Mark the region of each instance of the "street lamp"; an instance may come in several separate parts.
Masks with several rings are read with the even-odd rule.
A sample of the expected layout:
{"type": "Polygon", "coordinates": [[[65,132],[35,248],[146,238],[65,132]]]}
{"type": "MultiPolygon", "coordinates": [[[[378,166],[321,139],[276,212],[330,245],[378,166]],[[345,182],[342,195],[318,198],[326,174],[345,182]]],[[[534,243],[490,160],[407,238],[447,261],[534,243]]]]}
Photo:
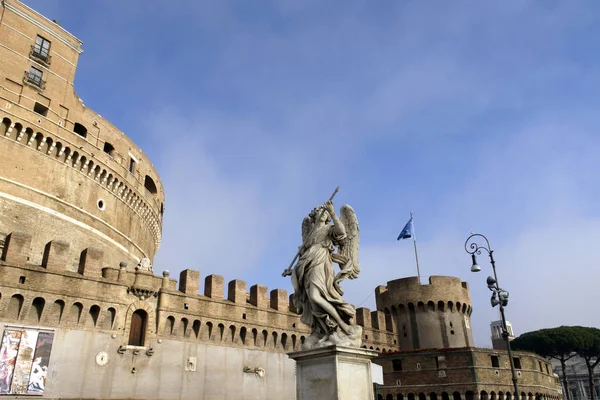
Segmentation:
{"type": "Polygon", "coordinates": [[[505,339],[512,374],[512,378],[516,399],[520,399],[520,394],[518,389],[516,373],[510,345],[509,334],[506,323],[504,308],[508,303],[509,293],[499,287],[495,265],[495,261],[493,257],[493,251],[487,238],[481,234],[471,234],[467,239],[465,243],[465,249],[467,253],[471,254],[472,258],[472,263],[471,272],[477,272],[481,271],[481,267],[477,263],[476,255],[481,255],[482,250],[488,253],[492,267],[494,276],[489,276],[486,282],[488,287],[492,292],[491,303],[492,307],[499,306],[502,320],[502,337],[505,339]],[[486,242],[482,244],[476,243],[478,239],[482,239],[486,242]]]}

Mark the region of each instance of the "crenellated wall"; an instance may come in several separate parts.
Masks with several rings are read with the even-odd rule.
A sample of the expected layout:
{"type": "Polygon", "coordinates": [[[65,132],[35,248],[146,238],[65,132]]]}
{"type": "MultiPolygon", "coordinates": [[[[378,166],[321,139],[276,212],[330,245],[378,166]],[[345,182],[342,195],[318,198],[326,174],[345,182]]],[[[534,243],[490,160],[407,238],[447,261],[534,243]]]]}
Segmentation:
{"type": "Polygon", "coordinates": [[[427,285],[421,284],[416,276],[389,281],[386,286],[380,286],[375,289],[377,314],[372,313],[370,322],[372,327],[394,333],[392,342],[399,350],[411,350],[431,348],[449,348],[474,346],[470,324],[470,317],[472,310],[468,284],[455,277],[437,276],[431,276],[427,285]]]}
{"type": "Polygon", "coordinates": [[[70,244],[54,239],[44,247],[43,263],[39,266],[28,263],[31,241],[31,235],[14,231],[7,236],[0,263],[0,318],[9,322],[26,321],[71,329],[110,331],[118,334],[123,345],[127,345],[131,313],[139,309],[147,311],[149,318],[145,344],[149,346],[159,338],[214,343],[223,346],[243,347],[276,352],[287,352],[299,349],[309,331],[299,320],[299,316],[293,311],[292,300],[284,289],[276,289],[269,291],[264,285],[253,285],[248,294],[245,281],[237,280],[229,282],[226,294],[223,277],[211,274],[205,278],[204,294],[200,294],[200,275],[198,271],[188,269],[181,272],[178,289],[176,280],[170,278],[167,270],[162,277],[155,276],[150,272],[137,269],[133,272],[123,266],[119,268],[105,267],[104,254],[100,249],[90,248],[82,249],[77,273],[66,269],[70,244]]]}

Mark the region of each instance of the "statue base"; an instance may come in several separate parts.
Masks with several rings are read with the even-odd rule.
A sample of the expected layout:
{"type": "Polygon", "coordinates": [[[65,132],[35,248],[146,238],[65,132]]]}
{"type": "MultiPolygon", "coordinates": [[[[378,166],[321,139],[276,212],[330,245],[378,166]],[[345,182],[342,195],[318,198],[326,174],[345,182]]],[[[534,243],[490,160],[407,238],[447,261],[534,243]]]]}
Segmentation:
{"type": "Polygon", "coordinates": [[[313,400],[317,399],[340,400],[373,400],[373,388],[371,366],[371,359],[379,355],[376,351],[353,347],[347,347],[334,345],[326,347],[296,352],[288,353],[288,356],[296,361],[296,400],[313,400]]]}

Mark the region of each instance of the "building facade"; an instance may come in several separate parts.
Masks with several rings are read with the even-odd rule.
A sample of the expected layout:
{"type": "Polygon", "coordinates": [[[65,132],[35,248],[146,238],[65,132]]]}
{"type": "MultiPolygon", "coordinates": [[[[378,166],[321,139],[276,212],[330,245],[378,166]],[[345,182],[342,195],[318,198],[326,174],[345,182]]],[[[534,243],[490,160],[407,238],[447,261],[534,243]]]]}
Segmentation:
{"type": "MultiPolygon", "coordinates": [[[[589,383],[589,376],[585,360],[578,356],[576,356],[566,361],[566,376],[569,387],[570,400],[590,400],[591,398],[589,383]]],[[[600,364],[594,370],[594,384],[596,399],[600,398],[600,364]]],[[[552,360],[555,373],[560,377],[561,386],[563,383],[563,371],[559,361],[556,360],[552,360]]],[[[566,391],[566,389],[563,385],[563,390],[566,391]]]]}
{"type": "MultiPolygon", "coordinates": [[[[70,245],[68,269],[77,272],[81,250],[92,248],[103,253],[105,259],[112,264],[127,263],[132,268],[143,258],[152,260],[160,244],[164,203],[163,188],[157,172],[144,154],[128,137],[99,115],[85,106],[74,90],[75,73],[82,43],[61,27],[17,1],[2,0],[0,11],[0,157],[2,164],[0,171],[0,245],[4,242],[8,233],[15,231],[25,232],[32,236],[32,248],[39,249],[59,236],[70,245]]],[[[29,254],[30,262],[40,264],[44,253],[40,250],[29,254]]]]}
{"type": "MultiPolygon", "coordinates": [[[[85,105],[74,91],[75,71],[83,43],[58,25],[16,0],[0,0],[0,273],[0,395],[15,397],[27,395],[69,399],[226,399],[295,399],[295,364],[285,353],[299,350],[310,329],[302,324],[287,292],[234,280],[227,283],[217,274],[201,279],[199,271],[185,269],[175,281],[166,270],[161,276],[154,275],[151,263],[161,241],[164,195],[161,179],[149,160],[126,135],[85,105]]],[[[381,352],[376,362],[383,366],[385,385],[379,390],[382,398],[461,399],[488,393],[492,400],[511,400],[507,394],[505,361],[501,352],[474,348],[470,324],[472,309],[468,285],[454,277],[432,277],[425,286],[415,277],[394,280],[375,289],[377,310],[358,308],[356,320],[363,328],[363,347],[381,352]]],[[[557,397],[557,386],[550,373],[533,371],[538,358],[525,354],[521,356],[525,394],[549,398],[557,397]]]]}

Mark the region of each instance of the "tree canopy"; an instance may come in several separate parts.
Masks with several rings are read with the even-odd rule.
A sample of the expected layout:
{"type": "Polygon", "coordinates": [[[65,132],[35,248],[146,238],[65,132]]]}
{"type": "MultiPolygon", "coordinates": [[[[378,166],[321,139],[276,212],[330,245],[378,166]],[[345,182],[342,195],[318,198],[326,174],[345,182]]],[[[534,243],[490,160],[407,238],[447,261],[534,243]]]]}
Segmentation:
{"type": "Polygon", "coordinates": [[[570,395],[566,373],[565,362],[577,354],[585,360],[588,370],[590,391],[592,400],[595,400],[595,393],[593,381],[593,370],[600,362],[600,329],[591,327],[571,326],[561,326],[559,327],[539,330],[525,333],[516,338],[512,343],[512,347],[516,350],[521,350],[530,351],[538,354],[543,357],[556,359],[560,361],[563,373],[563,382],[567,399],[569,399],[570,395]]]}

